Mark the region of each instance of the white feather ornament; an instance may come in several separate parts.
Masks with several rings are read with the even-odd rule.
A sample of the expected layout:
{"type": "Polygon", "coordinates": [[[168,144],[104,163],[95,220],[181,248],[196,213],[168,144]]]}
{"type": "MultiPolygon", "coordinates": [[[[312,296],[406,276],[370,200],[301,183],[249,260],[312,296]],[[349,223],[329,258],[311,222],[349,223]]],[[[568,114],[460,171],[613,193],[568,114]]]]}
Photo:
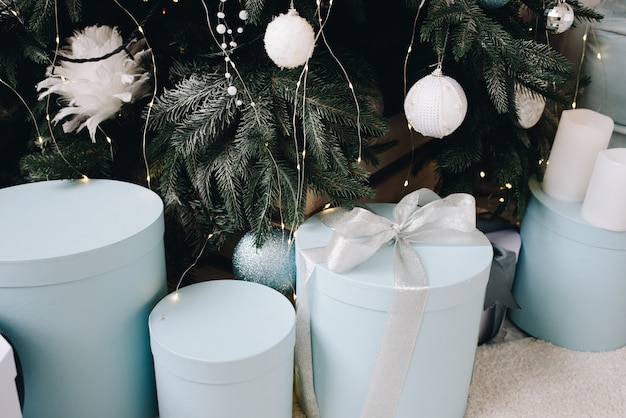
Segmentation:
{"type": "Polygon", "coordinates": [[[315,42],[315,34],[313,29],[306,19],[302,18],[294,8],[290,8],[287,14],[281,14],[273,19],[267,26],[264,38],[264,43],[266,51],[274,63],[281,68],[295,68],[304,64],[312,55],[315,42]]]}
{"type": "Polygon", "coordinates": [[[81,31],[77,31],[68,40],[68,45],[58,51],[62,58],[57,65],[48,67],[45,79],[36,85],[37,91],[42,91],[39,96],[40,100],[51,94],[60,95],[64,106],[51,121],[55,123],[67,118],[63,125],[64,132],[78,132],[87,127],[91,139],[94,143],[96,130],[100,122],[114,117],[124,103],[130,103],[149,94],[150,90],[147,84],[150,74],[139,64],[152,52],[143,49],[144,42],[137,42],[127,46],[126,50],[122,50],[107,57],[123,45],[123,40],[117,29],[109,26],[90,26],[81,31]],[[101,57],[107,58],[92,60],[101,57]],[[88,60],[82,62],[76,60],[88,60]]]}

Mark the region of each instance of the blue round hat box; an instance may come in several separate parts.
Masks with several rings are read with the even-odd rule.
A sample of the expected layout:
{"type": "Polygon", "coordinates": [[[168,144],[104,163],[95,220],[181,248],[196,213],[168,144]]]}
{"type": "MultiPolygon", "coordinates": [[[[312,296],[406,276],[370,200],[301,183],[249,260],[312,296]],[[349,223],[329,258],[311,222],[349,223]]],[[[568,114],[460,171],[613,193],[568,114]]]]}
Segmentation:
{"type": "Polygon", "coordinates": [[[20,362],[24,384],[23,418],[108,418],[115,417],[154,418],[157,412],[157,404],[147,325],[148,316],[152,308],[166,293],[163,204],[159,196],[143,186],[114,180],[93,179],[73,181],[67,180],[44,181],[0,189],[0,330],[10,341],[20,362]]]}
{"type": "Polygon", "coordinates": [[[240,280],[220,279],[191,284],[166,296],[155,307],[149,317],[151,347],[154,358],[160,418],[234,418],[253,417],[292,418],[293,377],[295,336],[295,310],[287,297],[266,285],[240,280]]]}
{"type": "Polygon", "coordinates": [[[522,243],[513,289],[514,296],[521,309],[509,311],[509,317],[519,327],[533,336],[563,347],[580,351],[607,351],[626,346],[626,304],[624,300],[626,293],[626,233],[609,231],[593,226],[580,215],[582,204],[565,202],[553,198],[543,192],[540,183],[533,179],[529,184],[532,195],[522,222],[520,232],[522,243]]]}

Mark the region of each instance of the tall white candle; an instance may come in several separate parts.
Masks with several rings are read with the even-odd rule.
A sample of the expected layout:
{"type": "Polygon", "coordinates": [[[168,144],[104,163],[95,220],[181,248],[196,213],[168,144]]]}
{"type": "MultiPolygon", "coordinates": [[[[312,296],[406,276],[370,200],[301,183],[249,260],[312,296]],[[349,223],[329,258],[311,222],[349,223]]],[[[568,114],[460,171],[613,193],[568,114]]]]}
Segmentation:
{"type": "Polygon", "coordinates": [[[613,148],[599,152],[583,203],[581,211],[582,217],[590,223],[601,228],[614,231],[626,231],[626,148],[613,148]]]}
{"type": "Polygon", "coordinates": [[[610,139],[614,128],[614,122],[610,117],[588,109],[570,109],[562,112],[560,120],[550,155],[542,186],[544,192],[552,197],[563,201],[574,202],[582,202],[584,198],[598,153],[607,148],[610,139]]]}

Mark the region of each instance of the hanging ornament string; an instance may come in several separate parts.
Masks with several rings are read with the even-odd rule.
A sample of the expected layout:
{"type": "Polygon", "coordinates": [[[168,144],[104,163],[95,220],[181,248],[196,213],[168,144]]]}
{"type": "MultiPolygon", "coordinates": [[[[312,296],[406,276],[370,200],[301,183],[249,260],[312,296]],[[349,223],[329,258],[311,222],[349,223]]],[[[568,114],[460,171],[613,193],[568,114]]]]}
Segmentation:
{"type": "MultiPolygon", "coordinates": [[[[323,32],[324,27],[332,6],[332,0],[329,2],[329,9],[325,20],[322,18],[320,1],[316,1],[316,14],[318,18],[319,29],[314,38],[309,56],[304,64],[303,69],[296,84],[294,107],[292,119],[294,138],[294,143],[297,159],[298,182],[296,199],[295,203],[297,208],[306,198],[305,193],[305,166],[307,137],[306,134],[306,123],[302,124],[303,132],[303,148],[301,153],[299,152],[297,138],[297,123],[296,119],[297,109],[297,98],[300,87],[302,87],[302,109],[301,107],[302,120],[304,120],[306,112],[306,97],[307,79],[309,68],[309,61],[314,48],[323,32]]],[[[297,226],[297,222],[294,217],[292,228],[294,231],[297,226]]],[[[294,4],[292,0],[290,7],[293,8],[294,4]]]]}
{"type": "MultiPolygon", "coordinates": [[[[296,168],[298,177],[297,184],[297,190],[295,200],[295,207],[299,207],[300,203],[305,199],[304,193],[305,187],[305,163],[307,138],[306,123],[302,123],[302,139],[303,142],[301,154],[298,145],[298,128],[297,124],[298,104],[298,95],[301,87],[302,88],[301,117],[304,122],[306,114],[307,85],[309,65],[310,54],[306,60],[302,70],[296,83],[296,88],[294,94],[294,103],[292,115],[292,126],[296,160],[296,168]]],[[[295,218],[290,229],[295,230],[297,224],[295,218]]],[[[293,0],[290,2],[290,10],[295,10],[293,0]]],[[[314,46],[317,40],[315,36],[313,46],[314,46]]]]}
{"type": "MultiPolygon", "coordinates": [[[[298,145],[297,114],[298,93],[302,85],[302,110],[301,108],[302,119],[304,120],[306,113],[307,81],[308,71],[308,60],[305,64],[297,82],[294,97],[294,108],[292,114],[292,124],[294,144],[296,160],[297,179],[297,189],[295,199],[295,207],[299,207],[300,203],[305,199],[304,193],[305,189],[305,169],[306,147],[306,123],[302,123],[302,131],[303,143],[301,153],[298,145]]],[[[291,228],[295,230],[297,223],[295,217],[291,228]]]]}
{"type": "MultiPolygon", "coordinates": [[[[234,96],[238,94],[238,90],[234,84],[231,70],[235,73],[248,99],[250,108],[253,110],[257,124],[261,125],[257,104],[253,98],[243,78],[239,72],[233,59],[232,55],[239,45],[235,38],[235,34],[241,34],[245,31],[243,26],[238,26],[234,31],[230,26],[227,20],[225,5],[227,0],[220,0],[216,15],[217,19],[217,24],[214,31],[210,16],[210,12],[205,0],[202,0],[207,27],[215,43],[220,47],[225,63],[225,77],[228,83],[227,92],[230,96],[234,96]],[[222,37],[219,39],[216,33],[222,37]]],[[[267,142],[265,142],[265,149],[275,169],[278,193],[278,202],[282,201],[282,188],[280,178],[280,171],[275,158],[267,142]]],[[[238,14],[239,20],[245,23],[248,18],[248,14],[239,1],[241,8],[238,14]]],[[[272,207],[271,202],[272,197],[270,193],[266,197],[266,202],[264,206],[264,211],[268,211],[272,207]]],[[[285,229],[284,216],[282,210],[282,205],[278,205],[281,228],[285,229]]],[[[237,98],[235,102],[237,106],[243,106],[243,101],[237,98]]],[[[204,245],[198,257],[199,258],[204,250],[204,245]]],[[[207,239],[211,238],[214,234],[210,234],[207,239]]],[[[189,269],[193,267],[194,263],[189,269]]]]}
{"type": "MultiPolygon", "coordinates": [[[[325,15],[322,13],[321,0],[316,0],[316,13],[319,29],[314,39],[313,48],[320,38],[324,44],[331,56],[337,64],[347,82],[348,88],[355,104],[356,114],[356,124],[358,143],[358,150],[357,163],[361,163],[362,159],[362,147],[363,141],[362,137],[361,116],[361,108],[353,84],[345,67],[334,52],[325,35],[324,27],[328,21],[333,5],[333,0],[329,1],[327,10],[325,15]]],[[[306,155],[306,135],[304,135],[303,142],[304,150],[300,153],[295,135],[296,131],[296,112],[294,111],[293,119],[294,131],[294,142],[296,149],[296,155],[302,160],[298,160],[297,167],[299,174],[299,178],[297,202],[301,201],[304,197],[304,181],[305,183],[304,163],[306,155]]],[[[309,70],[308,59],[307,59],[296,85],[296,96],[301,85],[303,90],[302,112],[305,112],[306,88],[306,78],[309,70]]],[[[293,0],[291,6],[293,8],[293,0]]]]}
{"type": "Polygon", "coordinates": [[[327,49],[339,67],[348,83],[348,89],[349,89],[354,101],[357,114],[356,116],[357,134],[359,146],[357,162],[360,163],[362,160],[362,147],[361,116],[361,110],[359,102],[352,83],[348,74],[344,66],[331,48],[323,30],[324,25],[328,20],[333,3],[333,0],[330,0],[328,10],[325,18],[322,18],[321,13],[321,0],[316,0],[317,7],[316,12],[318,16],[318,20],[320,24],[320,28],[319,33],[327,49]]]}
{"type": "MultiPolygon", "coordinates": [[[[306,141],[307,136],[306,123],[302,124],[303,147],[301,152],[298,143],[298,128],[297,117],[299,113],[304,122],[306,118],[307,84],[308,76],[309,60],[312,55],[316,39],[313,29],[307,21],[299,15],[292,0],[287,13],[275,17],[267,26],[264,37],[264,46],[269,57],[279,68],[296,68],[302,64],[303,68],[296,82],[292,114],[292,131],[296,162],[296,173],[297,177],[296,192],[294,196],[294,207],[299,208],[305,199],[304,194],[305,175],[306,141]],[[300,89],[302,89],[301,103],[299,104],[300,89]],[[297,112],[301,105],[301,113],[297,112]]],[[[298,222],[295,216],[289,229],[294,231],[298,222]]],[[[285,228],[281,211],[281,228],[285,228]]]]}
{"type": "MultiPolygon", "coordinates": [[[[227,91],[229,95],[234,96],[237,94],[237,89],[232,82],[232,76],[229,69],[229,66],[236,69],[231,56],[234,50],[237,48],[238,44],[235,39],[235,33],[242,34],[244,30],[243,26],[238,26],[234,32],[226,19],[225,6],[227,0],[221,0],[218,5],[217,20],[218,23],[215,28],[218,35],[221,35],[221,42],[218,44],[225,55],[225,77],[228,82],[228,86],[227,91]]],[[[238,17],[244,24],[248,17],[246,9],[241,8],[238,17]]],[[[235,103],[240,106],[243,102],[239,100],[235,103]]],[[[205,11],[208,13],[205,4],[205,11]]]]}
{"type": "MultiPolygon", "coordinates": [[[[418,20],[422,9],[426,0],[422,0],[419,5],[413,22],[411,37],[404,59],[403,66],[403,95],[405,100],[408,90],[408,78],[407,74],[408,70],[408,61],[412,52],[416,37],[418,20]]],[[[403,187],[408,187],[411,168],[413,164],[413,160],[415,151],[414,144],[414,133],[409,124],[407,124],[409,135],[411,139],[411,151],[410,162],[408,165],[407,171],[403,185],[403,187]]]]}
{"type": "MultiPolygon", "coordinates": [[[[260,120],[256,106],[257,105],[252,96],[243,78],[239,72],[232,58],[232,52],[236,49],[238,45],[234,39],[234,35],[232,28],[228,27],[225,20],[226,16],[224,11],[223,4],[227,0],[220,0],[220,8],[217,13],[218,21],[214,31],[210,16],[210,12],[205,0],[201,0],[205,13],[205,18],[209,32],[214,41],[221,48],[221,54],[224,58],[225,66],[225,77],[228,83],[227,91],[229,95],[234,96],[238,93],[238,89],[233,85],[231,69],[235,73],[249,102],[249,106],[253,109],[257,123],[260,125],[260,120]],[[226,35],[231,37],[230,41],[226,42],[226,35]],[[219,39],[215,32],[223,36],[219,39]]],[[[239,14],[239,19],[243,21],[247,20],[247,13],[243,8],[239,14]]],[[[243,33],[243,27],[238,27],[235,33],[243,33]]],[[[239,106],[243,105],[243,101],[237,98],[236,103],[239,106]]]]}
{"type": "MultiPolygon", "coordinates": [[[[151,182],[150,169],[147,157],[147,139],[148,123],[150,118],[153,105],[157,95],[157,67],[154,53],[150,54],[152,66],[153,87],[150,100],[148,104],[147,112],[142,131],[142,156],[146,173],[147,188],[151,189],[151,182]]],[[[115,4],[119,7],[126,13],[136,26],[137,30],[143,38],[149,50],[152,50],[151,46],[144,32],[143,27],[137,20],[118,0],[114,0],[115,4]]]]}
{"type": "MultiPolygon", "coordinates": [[[[49,94],[46,99],[45,110],[45,117],[50,138],[55,150],[63,161],[74,171],[84,179],[88,179],[88,177],[74,166],[65,156],[58,145],[52,125],[52,120],[50,116],[50,109],[51,97],[49,94]]],[[[58,59],[60,51],[60,34],[58,10],[58,1],[54,0],[53,4],[55,33],[55,46],[52,59],[49,63],[53,69],[58,59]]],[[[38,142],[39,147],[43,147],[44,143],[43,138],[39,135],[38,142]]]]}

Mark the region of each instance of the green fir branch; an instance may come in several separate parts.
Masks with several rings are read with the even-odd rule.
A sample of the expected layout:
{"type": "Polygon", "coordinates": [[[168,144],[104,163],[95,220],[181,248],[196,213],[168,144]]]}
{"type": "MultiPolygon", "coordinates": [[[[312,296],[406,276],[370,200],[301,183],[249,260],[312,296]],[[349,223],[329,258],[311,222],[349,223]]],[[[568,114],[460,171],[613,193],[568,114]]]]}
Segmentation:
{"type": "MultiPolygon", "coordinates": [[[[238,79],[232,80],[244,102],[238,106],[235,98],[227,93],[222,65],[202,67],[196,64],[194,71],[160,96],[153,106],[149,127],[157,133],[150,147],[153,160],[153,173],[158,174],[161,193],[181,222],[192,222],[184,230],[192,230],[202,222],[193,219],[195,214],[181,213],[191,209],[182,202],[187,198],[197,202],[208,212],[214,207],[230,215],[229,230],[254,229],[260,240],[273,222],[283,222],[290,227],[299,225],[304,215],[306,191],[309,187],[337,202],[352,204],[359,199],[371,196],[372,191],[367,184],[367,172],[353,167],[358,154],[357,125],[362,127],[363,147],[367,149],[369,138],[385,132],[386,124],[380,115],[376,115],[364,104],[362,111],[363,119],[358,125],[355,102],[340,74],[313,62],[305,88],[296,88],[300,70],[281,70],[265,60],[238,66],[240,73],[250,74],[243,83],[238,79]],[[296,167],[301,154],[296,154],[296,146],[299,153],[307,151],[302,167],[305,182],[299,190],[296,167]]],[[[212,232],[211,226],[194,237],[196,247],[202,236],[212,232]]]]}

